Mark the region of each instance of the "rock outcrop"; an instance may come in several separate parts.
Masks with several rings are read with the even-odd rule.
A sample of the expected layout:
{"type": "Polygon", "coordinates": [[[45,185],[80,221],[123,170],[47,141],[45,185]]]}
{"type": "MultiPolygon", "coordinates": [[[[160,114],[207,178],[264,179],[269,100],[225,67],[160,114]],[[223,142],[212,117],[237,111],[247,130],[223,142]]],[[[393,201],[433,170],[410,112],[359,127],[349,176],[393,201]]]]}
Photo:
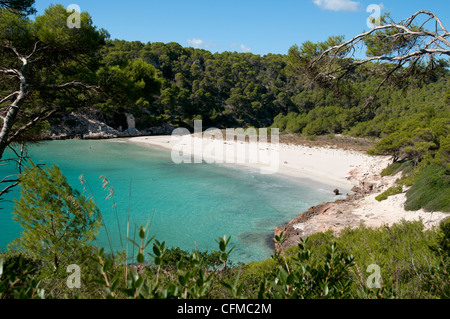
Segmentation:
{"type": "Polygon", "coordinates": [[[135,117],[131,114],[127,114],[129,113],[125,114],[128,128],[123,133],[129,136],[137,136],[141,135],[139,131],[136,128],[136,122],[135,117]]]}
{"type": "MultiPolygon", "coordinates": [[[[282,232],[286,240],[280,249],[283,250],[296,246],[302,238],[306,238],[317,233],[331,231],[338,234],[347,227],[358,227],[366,222],[361,216],[352,212],[359,206],[358,202],[364,198],[372,194],[377,193],[388,187],[395,181],[396,177],[390,177],[382,178],[380,175],[380,168],[375,166],[367,167],[363,165],[352,170],[347,178],[351,182],[355,185],[352,189],[353,194],[344,199],[340,199],[333,202],[328,202],[312,207],[307,211],[299,215],[293,220],[286,224],[275,228],[274,235],[279,236],[282,232]]],[[[381,165],[384,168],[390,163],[387,157],[381,165]]],[[[338,190],[333,191],[335,195],[338,190]]]]}
{"type": "Polygon", "coordinates": [[[73,112],[62,116],[57,123],[52,123],[50,130],[50,132],[47,137],[50,139],[71,139],[75,138],[82,139],[101,139],[114,138],[123,136],[124,134],[87,114],[73,112]]]}
{"type": "Polygon", "coordinates": [[[142,131],[138,131],[135,126],[135,120],[134,116],[130,114],[126,114],[128,127],[125,131],[118,130],[111,127],[102,121],[98,119],[92,114],[88,112],[83,113],[79,112],[73,112],[62,116],[59,120],[54,120],[51,124],[50,131],[46,138],[53,140],[70,139],[105,139],[127,137],[133,137],[145,135],[170,135],[174,129],[174,127],[170,125],[162,125],[158,127],[152,127],[142,131]]]}
{"type": "Polygon", "coordinates": [[[306,238],[314,234],[321,232],[325,232],[329,230],[338,231],[355,224],[359,224],[360,220],[350,214],[345,214],[342,212],[347,210],[343,207],[349,204],[349,200],[336,200],[338,201],[324,203],[310,208],[305,212],[301,214],[296,218],[285,225],[279,226],[274,229],[274,235],[279,237],[282,232],[286,239],[281,248],[282,250],[297,246],[301,239],[306,238]]]}

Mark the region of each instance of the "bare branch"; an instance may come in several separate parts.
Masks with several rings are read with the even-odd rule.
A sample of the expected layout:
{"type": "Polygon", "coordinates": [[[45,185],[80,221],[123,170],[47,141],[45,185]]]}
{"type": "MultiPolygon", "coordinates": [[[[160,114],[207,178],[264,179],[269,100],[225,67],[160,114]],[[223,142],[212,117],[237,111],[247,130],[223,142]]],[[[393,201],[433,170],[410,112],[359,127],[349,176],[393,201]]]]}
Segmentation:
{"type": "Polygon", "coordinates": [[[56,110],[48,110],[43,112],[42,112],[33,119],[31,120],[26,124],[15,130],[14,134],[11,135],[8,139],[7,144],[11,143],[19,136],[24,132],[33,127],[37,123],[50,117],[55,113],[58,111],[56,110]]]}
{"type": "MultiPolygon", "coordinates": [[[[24,151],[24,145],[22,142],[21,147],[21,152],[19,156],[19,153],[10,145],[8,145],[8,148],[15,154],[18,159],[19,157],[19,159],[23,157],[24,151]]],[[[6,161],[8,161],[7,159],[6,161]]]]}
{"type": "Polygon", "coordinates": [[[408,37],[410,39],[416,39],[417,41],[421,38],[432,38],[422,49],[407,54],[395,56],[388,56],[386,55],[370,57],[361,61],[355,61],[353,65],[360,65],[368,62],[377,60],[384,61],[400,61],[410,59],[417,56],[425,56],[429,54],[436,55],[450,55],[450,41],[448,40],[450,34],[437,16],[431,12],[423,10],[418,12],[409,18],[399,23],[392,23],[376,27],[366,32],[362,33],[339,45],[330,48],[326,50],[310,63],[312,68],[323,59],[330,56],[334,57],[339,53],[349,48],[353,48],[357,45],[361,43],[370,36],[380,31],[393,30],[397,30],[397,33],[388,36],[394,39],[396,39],[408,37]],[[432,32],[422,29],[425,24],[433,19],[437,21],[444,33],[440,35],[437,29],[436,32],[432,32]],[[418,30],[413,30],[413,21],[421,14],[425,14],[431,17],[426,20],[418,30]],[[432,46],[436,46],[438,48],[432,48],[432,46]]]}
{"type": "Polygon", "coordinates": [[[7,193],[13,188],[19,185],[19,181],[17,180],[16,182],[6,187],[1,191],[0,192],[0,198],[7,193]]]}
{"type": "Polygon", "coordinates": [[[14,175],[10,175],[5,177],[0,181],[0,183],[8,183],[15,182],[18,180],[16,179],[12,180],[8,179],[16,176],[14,175]]]}
{"type": "Polygon", "coordinates": [[[440,26],[442,30],[446,33],[448,33],[448,32],[441,20],[432,12],[425,10],[420,10],[409,18],[408,17],[407,22],[409,19],[409,22],[405,25],[410,26],[417,17],[422,14],[429,15],[430,17],[430,19],[434,19],[440,26]]]}
{"type": "Polygon", "coordinates": [[[384,74],[384,78],[375,91],[375,95],[393,74],[403,68],[413,69],[422,59],[432,63],[437,56],[450,56],[450,34],[437,16],[431,12],[423,10],[398,23],[391,21],[387,24],[375,27],[368,31],[355,36],[349,40],[337,45],[328,48],[308,62],[306,70],[313,82],[331,87],[331,81],[337,86],[342,79],[350,74],[358,67],[371,62],[380,62],[391,63],[398,66],[388,69],[384,74]],[[387,45],[384,51],[378,55],[370,55],[361,59],[353,59],[357,47],[363,48],[373,36],[377,36],[376,40],[387,45]],[[432,31],[426,30],[425,26],[433,21],[437,23],[432,31]],[[420,16],[426,16],[425,20],[418,28],[415,24],[420,16]]]}
{"type": "Polygon", "coordinates": [[[74,88],[82,89],[87,90],[96,91],[96,92],[100,90],[100,87],[96,86],[87,85],[87,84],[77,81],[73,81],[58,85],[40,86],[35,86],[31,88],[42,91],[55,91],[74,88]]]}
{"type": "Polygon", "coordinates": [[[7,96],[1,100],[0,99],[0,104],[1,104],[8,100],[14,96],[18,95],[21,92],[17,91],[15,92],[14,92],[7,96]]]}
{"type": "MultiPolygon", "coordinates": [[[[22,172],[23,163],[27,156],[25,154],[25,147],[24,143],[21,143],[20,152],[16,151],[14,148],[9,145],[8,147],[13,151],[17,158],[6,159],[0,160],[0,162],[15,162],[16,164],[18,175],[10,175],[3,178],[0,182],[0,184],[10,184],[0,191],[0,200],[2,200],[2,196],[9,192],[12,189],[19,185],[20,181],[20,177],[19,177],[22,172]]],[[[0,164],[3,165],[7,165],[5,164],[0,164]]]]}
{"type": "Polygon", "coordinates": [[[10,67],[10,69],[0,68],[0,72],[11,76],[16,76],[16,77],[20,76],[20,72],[19,71],[15,69],[11,69],[10,67]]]}
{"type": "Polygon", "coordinates": [[[408,54],[391,57],[387,56],[376,56],[365,59],[364,60],[356,61],[352,64],[356,65],[360,65],[373,61],[386,61],[390,62],[403,61],[408,60],[414,57],[422,57],[426,55],[431,55],[442,54],[449,55],[450,57],[450,51],[448,50],[436,49],[422,49],[415,51],[408,54]]]}
{"type": "Polygon", "coordinates": [[[26,62],[26,58],[21,55],[16,48],[9,43],[10,42],[5,42],[3,46],[11,50],[24,65],[26,62]]]}
{"type": "Polygon", "coordinates": [[[33,56],[37,49],[37,45],[41,42],[40,41],[36,41],[38,42],[35,42],[34,47],[32,51],[26,58],[28,60],[33,56]]]}

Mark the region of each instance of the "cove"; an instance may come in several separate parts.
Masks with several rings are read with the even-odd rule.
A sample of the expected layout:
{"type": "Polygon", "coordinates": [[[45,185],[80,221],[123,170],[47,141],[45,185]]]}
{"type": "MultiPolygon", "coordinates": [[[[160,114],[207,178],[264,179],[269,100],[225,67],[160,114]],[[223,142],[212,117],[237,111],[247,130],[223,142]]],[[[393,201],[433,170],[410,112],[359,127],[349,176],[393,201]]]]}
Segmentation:
{"type": "MultiPolygon", "coordinates": [[[[130,221],[130,238],[134,237],[136,227],[150,225],[149,233],[161,241],[165,240],[168,246],[191,250],[217,249],[216,237],[231,236],[231,245],[236,247],[230,257],[231,261],[244,263],[269,258],[273,253],[272,237],[274,227],[284,224],[312,206],[332,200],[334,195],[327,186],[304,179],[286,179],[276,175],[262,175],[249,169],[226,167],[214,164],[183,165],[172,162],[170,152],[137,145],[120,140],[77,140],[42,142],[28,146],[28,154],[35,163],[49,166],[54,163],[59,166],[73,188],[84,191],[79,178],[82,174],[90,187],[86,189],[85,195],[95,200],[101,211],[112,240],[113,250],[126,249],[126,231],[128,216],[130,221]],[[113,199],[107,199],[108,190],[103,189],[101,176],[106,177],[115,191],[113,199]]],[[[6,250],[7,244],[20,235],[20,226],[12,220],[13,200],[21,195],[17,187],[0,202],[0,250],[6,250]]],[[[102,227],[96,242],[108,252],[110,248],[105,231],[102,227]]],[[[0,166],[1,177],[14,173],[14,165],[0,166]]],[[[130,242],[129,254],[133,252],[130,242]]]]}

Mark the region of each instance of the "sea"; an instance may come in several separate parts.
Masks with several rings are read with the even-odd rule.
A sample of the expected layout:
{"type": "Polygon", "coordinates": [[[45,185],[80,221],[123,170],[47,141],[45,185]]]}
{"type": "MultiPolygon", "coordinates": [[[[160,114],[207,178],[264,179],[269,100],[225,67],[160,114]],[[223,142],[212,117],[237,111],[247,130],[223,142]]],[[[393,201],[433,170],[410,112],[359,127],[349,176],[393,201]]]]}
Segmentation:
{"type": "MultiPolygon", "coordinates": [[[[128,251],[131,263],[136,250],[131,242],[136,239],[139,228],[146,225],[149,234],[161,242],[165,241],[167,247],[177,247],[190,251],[218,250],[217,237],[230,236],[230,248],[235,247],[229,258],[236,264],[269,259],[273,254],[273,231],[275,227],[285,224],[309,208],[323,202],[334,200],[333,188],[308,179],[299,179],[276,175],[262,175],[260,171],[248,168],[217,164],[177,164],[173,162],[169,151],[134,144],[122,139],[106,140],[82,140],[48,141],[27,145],[27,154],[35,164],[50,167],[54,164],[59,167],[72,187],[94,201],[100,209],[105,225],[101,228],[94,244],[110,252],[128,251]],[[104,188],[105,177],[111,188],[104,188]],[[80,180],[81,175],[87,183],[82,184],[80,180]]],[[[0,251],[6,251],[8,244],[21,235],[22,227],[11,219],[15,200],[20,198],[20,187],[16,187],[0,201],[0,251]]],[[[0,165],[0,178],[17,173],[15,163],[0,165]]],[[[3,158],[14,157],[12,151],[7,151],[3,158]]]]}

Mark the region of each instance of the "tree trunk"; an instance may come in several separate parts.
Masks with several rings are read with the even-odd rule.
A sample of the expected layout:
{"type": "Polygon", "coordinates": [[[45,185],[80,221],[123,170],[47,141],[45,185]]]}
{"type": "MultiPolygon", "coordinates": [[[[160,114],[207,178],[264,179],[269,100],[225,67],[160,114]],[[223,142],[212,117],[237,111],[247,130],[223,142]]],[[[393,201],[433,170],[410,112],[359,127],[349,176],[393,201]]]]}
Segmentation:
{"type": "Polygon", "coordinates": [[[26,58],[21,58],[23,65],[20,71],[16,70],[17,75],[20,80],[20,88],[16,95],[16,97],[7,110],[6,114],[3,119],[2,128],[0,132],[0,159],[2,159],[5,150],[11,142],[10,138],[10,134],[13,126],[15,122],[21,106],[28,93],[28,86],[26,80],[26,71],[28,66],[28,62],[26,58]]]}

